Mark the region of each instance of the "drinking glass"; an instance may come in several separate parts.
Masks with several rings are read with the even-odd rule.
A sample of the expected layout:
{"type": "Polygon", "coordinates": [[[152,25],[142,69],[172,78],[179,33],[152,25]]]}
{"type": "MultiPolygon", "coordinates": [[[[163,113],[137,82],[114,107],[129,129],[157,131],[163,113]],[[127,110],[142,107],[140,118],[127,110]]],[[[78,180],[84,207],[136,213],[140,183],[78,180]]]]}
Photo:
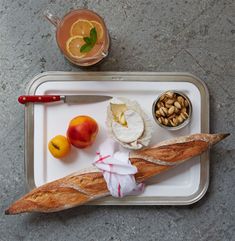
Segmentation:
{"type": "Polygon", "coordinates": [[[63,54],[68,60],[76,65],[81,66],[89,66],[93,65],[97,63],[106,57],[108,53],[110,42],[109,34],[103,19],[96,13],[90,10],[86,9],[79,9],[68,12],[64,17],[60,18],[53,15],[51,12],[47,10],[44,12],[44,16],[56,27],[56,39],[58,46],[63,54]],[[89,37],[93,36],[92,35],[90,30],[95,28],[96,32],[97,40],[92,46],[87,48],[88,52],[81,53],[81,49],[82,45],[89,44],[89,37]]]}

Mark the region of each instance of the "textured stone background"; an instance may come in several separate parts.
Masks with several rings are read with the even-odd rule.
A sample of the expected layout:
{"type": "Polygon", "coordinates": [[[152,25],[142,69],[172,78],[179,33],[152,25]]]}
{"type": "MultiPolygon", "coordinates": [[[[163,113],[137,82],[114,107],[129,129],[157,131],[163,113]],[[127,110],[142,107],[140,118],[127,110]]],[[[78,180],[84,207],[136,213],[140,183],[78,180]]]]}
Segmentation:
{"type": "Polygon", "coordinates": [[[235,50],[235,5],[233,0],[146,0],[130,1],[100,0],[94,1],[30,0],[0,0],[0,135],[1,139],[0,152],[0,241],[41,240],[75,240],[102,241],[175,240],[211,240],[215,241],[228,240],[235,240],[234,214],[235,210],[235,193],[234,189],[235,179],[234,165],[235,153],[235,129],[234,125],[235,115],[235,66],[234,62],[235,50]],[[209,190],[204,198],[194,205],[183,207],[142,207],[80,207],[55,214],[33,214],[14,216],[4,216],[4,209],[24,192],[23,142],[24,130],[23,118],[24,110],[17,102],[17,96],[23,93],[28,82],[34,75],[40,72],[51,70],[82,71],[68,63],[60,53],[55,43],[53,26],[49,25],[42,17],[42,11],[48,8],[62,16],[71,8],[87,7],[94,10],[103,15],[109,28],[112,41],[112,50],[108,59],[90,70],[117,71],[187,71],[196,75],[205,81],[209,89],[211,109],[211,132],[229,131],[232,136],[215,147],[211,153],[211,177],[209,190]]]}

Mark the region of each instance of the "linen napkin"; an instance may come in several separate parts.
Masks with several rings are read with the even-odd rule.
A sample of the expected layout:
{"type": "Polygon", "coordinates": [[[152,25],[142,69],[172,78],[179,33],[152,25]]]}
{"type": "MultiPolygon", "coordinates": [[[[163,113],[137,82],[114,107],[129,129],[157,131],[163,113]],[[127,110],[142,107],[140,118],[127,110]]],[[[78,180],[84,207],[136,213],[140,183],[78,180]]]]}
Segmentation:
{"type": "Polygon", "coordinates": [[[130,163],[129,156],[129,152],[123,148],[116,142],[111,139],[108,139],[100,145],[99,150],[95,159],[93,165],[102,171],[105,180],[107,184],[108,189],[113,197],[117,197],[121,198],[127,195],[138,195],[144,191],[144,183],[137,184],[135,180],[134,174],[137,173],[137,168],[130,163]]]}

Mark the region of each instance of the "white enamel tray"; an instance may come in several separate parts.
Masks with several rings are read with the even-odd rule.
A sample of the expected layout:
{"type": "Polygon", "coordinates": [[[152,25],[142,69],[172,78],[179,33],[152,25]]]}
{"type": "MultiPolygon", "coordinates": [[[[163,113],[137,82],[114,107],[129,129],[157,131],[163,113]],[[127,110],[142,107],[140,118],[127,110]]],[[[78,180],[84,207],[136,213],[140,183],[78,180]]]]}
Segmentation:
{"type": "MultiPolygon", "coordinates": [[[[100,143],[106,139],[107,135],[105,126],[106,112],[108,102],[70,105],[60,102],[61,103],[39,104],[28,104],[26,109],[25,124],[25,167],[27,187],[31,189],[69,174],[84,168],[90,166],[100,143]],[[89,115],[96,119],[99,125],[100,129],[96,142],[90,147],[86,149],[80,150],[73,148],[71,153],[63,162],[52,157],[47,148],[47,144],[50,139],[56,135],[60,134],[65,135],[70,120],[77,115],[89,115]]],[[[28,87],[27,94],[33,95],[56,94],[62,95],[85,94],[111,95],[116,97],[121,96],[134,100],[137,100],[146,113],[151,117],[152,104],[159,94],[167,90],[177,90],[186,93],[192,103],[193,110],[192,119],[189,125],[178,131],[170,132],[162,128],[155,124],[153,118],[154,132],[150,145],[157,143],[163,140],[179,136],[202,132],[206,133],[209,132],[209,97],[207,89],[203,82],[194,76],[186,73],[168,73],[124,72],[84,72],[80,73],[62,72],[47,72],[39,75],[34,78],[28,87]]],[[[157,205],[176,204],[181,205],[194,203],[201,198],[207,190],[209,177],[209,165],[208,152],[200,156],[193,159],[169,171],[149,180],[148,185],[144,193],[139,196],[130,196],[123,199],[115,199],[111,197],[105,198],[90,204],[115,205],[157,205]]]]}

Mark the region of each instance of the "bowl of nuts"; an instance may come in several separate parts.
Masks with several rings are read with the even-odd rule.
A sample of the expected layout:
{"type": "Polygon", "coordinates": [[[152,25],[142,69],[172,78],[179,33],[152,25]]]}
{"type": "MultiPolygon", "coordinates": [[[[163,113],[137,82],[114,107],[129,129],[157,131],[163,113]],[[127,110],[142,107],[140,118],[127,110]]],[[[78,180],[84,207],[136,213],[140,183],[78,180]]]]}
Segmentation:
{"type": "Polygon", "coordinates": [[[192,106],[191,102],[187,96],[183,93],[179,91],[175,91],[171,90],[163,93],[154,101],[152,108],[152,112],[155,122],[162,127],[167,129],[170,130],[178,130],[184,127],[190,122],[192,113],[192,106]]]}

